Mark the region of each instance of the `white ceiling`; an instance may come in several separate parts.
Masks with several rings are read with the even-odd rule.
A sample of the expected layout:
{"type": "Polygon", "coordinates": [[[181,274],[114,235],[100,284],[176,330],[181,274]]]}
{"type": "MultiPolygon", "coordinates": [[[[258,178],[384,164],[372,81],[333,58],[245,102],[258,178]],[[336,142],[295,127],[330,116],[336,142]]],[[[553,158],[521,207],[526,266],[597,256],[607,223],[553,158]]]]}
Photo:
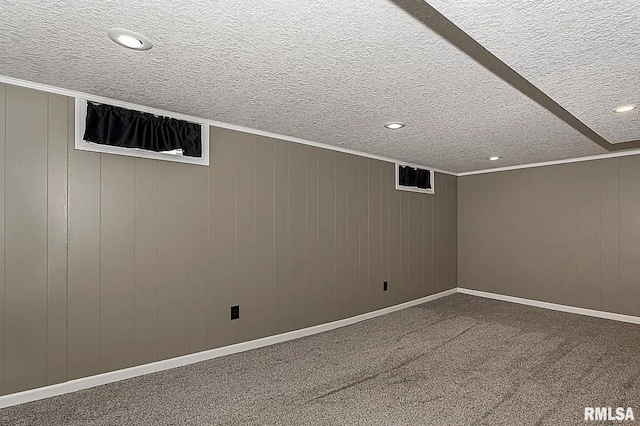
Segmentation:
{"type": "Polygon", "coordinates": [[[516,1],[494,0],[428,0],[430,4],[509,66],[552,98],[576,117],[611,143],[617,143],[640,139],[640,115],[637,111],[629,115],[615,115],[612,110],[621,105],[632,103],[640,104],[640,0],[564,0],[560,1],[520,0],[516,1]]]}
{"type": "MultiPolygon", "coordinates": [[[[326,1],[278,0],[251,2],[235,0],[159,1],[0,0],[0,75],[8,76],[342,147],[442,169],[458,172],[602,154],[606,151],[465,55],[389,0],[326,1]],[[145,34],[156,46],[148,52],[136,52],[116,46],[105,34],[111,27],[123,27],[145,34]],[[398,131],[384,130],[383,123],[395,120],[406,122],[408,127],[398,131]],[[496,154],[504,159],[494,163],[485,158],[496,154]]],[[[574,101],[577,109],[594,112],[592,97],[584,94],[596,88],[574,78],[576,71],[560,74],[558,63],[548,67],[542,50],[537,68],[551,90],[564,90],[567,98],[547,92],[560,103],[574,101]]],[[[583,115],[582,119],[596,131],[604,129],[628,139],[624,127],[639,132],[638,126],[607,114],[583,115]]],[[[545,40],[545,31],[533,32],[528,29],[517,35],[521,41],[499,44],[514,55],[531,59],[527,63],[536,64],[529,47],[545,40]]],[[[491,1],[474,2],[464,1],[468,8],[452,7],[452,21],[467,20],[482,29],[482,19],[493,19],[473,3],[492,5],[491,1]]],[[[605,68],[590,67],[581,73],[600,73],[600,83],[612,75],[612,66],[605,68]]],[[[636,73],[623,71],[631,85],[636,73]]],[[[578,27],[567,31],[574,35],[584,32],[578,27]]],[[[584,54],[583,66],[593,59],[584,54]]],[[[445,0],[434,2],[444,10],[445,0]]]]}

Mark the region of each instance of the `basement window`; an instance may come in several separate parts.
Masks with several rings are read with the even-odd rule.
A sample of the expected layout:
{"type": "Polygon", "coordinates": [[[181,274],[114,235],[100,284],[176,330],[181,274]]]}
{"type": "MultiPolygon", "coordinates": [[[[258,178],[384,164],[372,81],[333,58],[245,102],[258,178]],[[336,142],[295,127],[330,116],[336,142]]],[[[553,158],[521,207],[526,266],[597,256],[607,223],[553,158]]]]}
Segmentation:
{"type": "Polygon", "coordinates": [[[143,107],[127,105],[119,106],[117,102],[107,104],[76,97],[76,125],[75,148],[79,150],[201,165],[209,166],[209,127],[206,123],[193,120],[185,120],[177,114],[143,107]]]}
{"type": "Polygon", "coordinates": [[[396,189],[401,190],[429,194],[434,194],[434,172],[431,170],[418,168],[408,165],[396,163],[395,168],[395,175],[396,189]]]}

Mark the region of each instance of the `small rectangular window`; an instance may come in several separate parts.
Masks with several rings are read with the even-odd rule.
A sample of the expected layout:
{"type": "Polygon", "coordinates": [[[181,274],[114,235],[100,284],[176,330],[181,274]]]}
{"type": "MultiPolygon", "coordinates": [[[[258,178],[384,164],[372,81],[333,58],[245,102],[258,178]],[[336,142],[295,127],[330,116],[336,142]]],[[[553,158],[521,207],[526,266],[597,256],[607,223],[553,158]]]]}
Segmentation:
{"type": "Polygon", "coordinates": [[[97,152],[202,165],[209,165],[209,124],[183,120],[167,112],[139,107],[133,109],[99,103],[76,97],[76,126],[75,145],[76,149],[97,152]]]}
{"type": "Polygon", "coordinates": [[[396,163],[396,189],[400,190],[423,193],[430,194],[434,194],[434,172],[431,170],[418,168],[407,165],[404,165],[396,163]]]}

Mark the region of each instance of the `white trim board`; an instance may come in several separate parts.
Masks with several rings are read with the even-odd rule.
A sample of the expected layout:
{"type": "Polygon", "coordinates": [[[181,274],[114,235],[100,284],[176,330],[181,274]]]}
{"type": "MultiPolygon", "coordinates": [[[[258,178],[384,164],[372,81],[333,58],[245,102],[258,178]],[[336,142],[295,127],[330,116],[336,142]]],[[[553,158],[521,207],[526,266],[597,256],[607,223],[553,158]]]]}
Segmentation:
{"type": "Polygon", "coordinates": [[[328,323],[241,343],[142,365],[86,377],[48,386],[11,394],[0,396],[0,408],[3,408],[69,393],[135,377],[162,371],[220,357],[263,347],[312,335],[343,327],[441,298],[456,293],[458,289],[454,288],[442,292],[360,315],[328,323]]]}
{"type": "Polygon", "coordinates": [[[526,164],[463,172],[458,173],[441,169],[434,168],[428,165],[409,163],[395,159],[326,144],[311,141],[300,138],[283,135],[242,126],[192,116],[153,108],[81,92],[15,78],[6,76],[0,75],[0,83],[8,84],[61,95],[76,98],[78,97],[100,103],[105,103],[124,108],[146,111],[158,115],[169,115],[182,120],[198,122],[216,127],[302,144],[391,163],[399,163],[418,168],[425,168],[436,172],[460,177],[465,176],[513,170],[539,167],[562,164],[636,155],[640,155],[640,149],[603,154],[593,156],[526,164]]]}
{"type": "MultiPolygon", "coordinates": [[[[80,150],[126,156],[176,162],[206,166],[209,166],[210,154],[210,126],[202,122],[194,122],[201,127],[201,157],[192,157],[145,150],[134,148],[129,148],[104,144],[102,145],[89,142],[84,140],[84,136],[86,127],[87,105],[88,101],[80,97],[75,97],[75,149],[80,150]]],[[[160,114],[140,108],[136,111],[140,111],[172,118],[171,113],[167,112],[160,114]]]]}
{"type": "Polygon", "coordinates": [[[579,162],[591,161],[603,159],[639,155],[640,153],[640,149],[636,149],[634,150],[622,151],[585,157],[580,157],[562,160],[555,160],[551,161],[510,166],[488,169],[473,171],[457,173],[456,176],[461,177],[465,176],[498,172],[514,170],[540,167],[579,162]]]}
{"type": "Polygon", "coordinates": [[[640,325],[640,317],[595,310],[564,305],[516,297],[481,291],[458,287],[456,292],[464,294],[514,303],[536,307],[552,310],[588,316],[629,323],[640,325]]]}
{"type": "Polygon", "coordinates": [[[0,75],[0,83],[12,85],[70,97],[78,98],[128,109],[138,110],[162,116],[170,116],[177,119],[199,123],[215,127],[238,131],[242,132],[311,146],[377,160],[393,163],[400,162],[407,165],[418,168],[425,168],[437,172],[450,175],[457,176],[457,173],[445,170],[434,168],[424,164],[413,164],[390,158],[326,144],[315,142],[300,138],[283,135],[242,126],[202,118],[170,111],[153,108],[72,90],[60,88],[48,85],[0,75]]]}

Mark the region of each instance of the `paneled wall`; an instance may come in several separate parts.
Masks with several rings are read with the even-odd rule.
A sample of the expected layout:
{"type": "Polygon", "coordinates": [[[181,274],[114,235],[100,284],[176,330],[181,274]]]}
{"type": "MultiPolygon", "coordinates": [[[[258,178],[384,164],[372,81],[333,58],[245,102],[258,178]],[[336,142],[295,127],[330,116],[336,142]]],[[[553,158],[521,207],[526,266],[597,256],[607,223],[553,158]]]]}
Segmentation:
{"type": "Polygon", "coordinates": [[[6,394],[240,342],[344,318],[452,288],[457,285],[457,178],[437,173],[435,196],[395,191],[393,164],[219,128],[211,128],[211,167],[207,167],[78,151],[74,150],[73,99],[0,84],[0,223],[0,346],[0,394],[6,394]],[[230,305],[241,305],[241,319],[230,321],[230,305]],[[390,282],[389,292],[381,291],[384,279],[390,282]]]}
{"type": "Polygon", "coordinates": [[[640,316],[640,155],[608,159],[470,176],[459,178],[459,286],[468,288],[598,310],[640,316]]]}

